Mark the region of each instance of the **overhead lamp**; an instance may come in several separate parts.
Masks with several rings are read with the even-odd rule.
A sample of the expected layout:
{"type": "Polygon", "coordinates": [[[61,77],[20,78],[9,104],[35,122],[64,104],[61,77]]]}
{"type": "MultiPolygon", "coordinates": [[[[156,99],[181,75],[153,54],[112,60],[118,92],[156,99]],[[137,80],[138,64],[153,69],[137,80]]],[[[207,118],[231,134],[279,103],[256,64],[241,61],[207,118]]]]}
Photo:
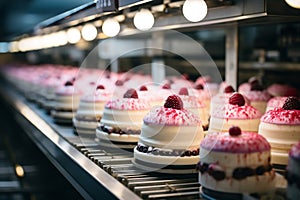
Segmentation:
{"type": "Polygon", "coordinates": [[[109,37],[113,37],[117,35],[120,31],[120,25],[118,21],[116,19],[112,18],[109,18],[104,21],[102,26],[102,30],[105,35],[109,37]]]}
{"type": "Polygon", "coordinates": [[[285,0],[288,5],[294,8],[300,9],[300,0],[285,0]]]}
{"type": "Polygon", "coordinates": [[[83,39],[87,41],[91,41],[95,39],[97,36],[98,32],[96,27],[92,24],[86,24],[82,27],[81,34],[83,39]]]}
{"type": "Polygon", "coordinates": [[[208,8],[206,2],[203,0],[186,0],[183,5],[183,9],[182,9],[184,17],[188,20],[192,22],[198,22],[202,20],[206,17],[208,8]]]}
{"type": "Polygon", "coordinates": [[[68,29],[66,33],[67,35],[67,40],[70,44],[74,44],[80,41],[81,37],[80,30],[77,28],[73,27],[73,28],[68,29]]]}
{"type": "Polygon", "coordinates": [[[154,17],[151,11],[147,9],[143,8],[135,14],[133,21],[136,28],[142,31],[144,31],[148,30],[152,28],[154,24],[154,17]]]}

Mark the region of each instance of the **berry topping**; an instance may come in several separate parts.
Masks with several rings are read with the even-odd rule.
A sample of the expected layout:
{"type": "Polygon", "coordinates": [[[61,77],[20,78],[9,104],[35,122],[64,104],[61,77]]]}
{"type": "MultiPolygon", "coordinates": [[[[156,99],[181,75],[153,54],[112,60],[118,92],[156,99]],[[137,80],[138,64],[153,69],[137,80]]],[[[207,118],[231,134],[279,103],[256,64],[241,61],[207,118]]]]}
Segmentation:
{"type": "Polygon", "coordinates": [[[232,105],[236,105],[241,106],[245,105],[245,100],[242,94],[241,94],[237,92],[236,92],[232,94],[229,99],[229,103],[232,105]]]}
{"type": "Polygon", "coordinates": [[[198,84],[193,87],[198,90],[203,90],[204,88],[202,84],[198,84]]]}
{"type": "Polygon", "coordinates": [[[167,108],[171,108],[175,109],[180,110],[183,108],[183,103],[180,97],[176,95],[173,95],[169,96],[165,102],[164,107],[167,108]]]}
{"type": "Polygon", "coordinates": [[[167,83],[163,85],[162,88],[163,89],[171,89],[171,88],[170,84],[167,83]]]}
{"type": "Polygon", "coordinates": [[[241,135],[241,129],[237,126],[232,126],[229,130],[230,137],[231,136],[237,136],[241,135]]]}
{"type": "Polygon", "coordinates": [[[97,91],[99,89],[104,90],[106,88],[102,85],[98,85],[96,89],[97,91]]]}
{"type": "Polygon", "coordinates": [[[138,95],[135,89],[128,89],[124,95],[122,96],[125,98],[134,98],[138,99],[138,95]]]}
{"type": "Polygon", "coordinates": [[[252,91],[263,91],[264,88],[261,86],[263,85],[261,85],[257,82],[253,83],[252,82],[250,89],[252,91]]]}
{"type": "Polygon", "coordinates": [[[285,101],[285,102],[282,107],[285,110],[300,110],[300,102],[298,98],[294,97],[288,97],[285,101]]]}
{"type": "Polygon", "coordinates": [[[184,87],[180,89],[179,94],[180,95],[189,95],[188,90],[188,89],[184,87]]]}
{"type": "Polygon", "coordinates": [[[68,81],[63,85],[68,86],[73,86],[73,82],[69,81],[68,81]]]}
{"type": "Polygon", "coordinates": [[[116,86],[121,86],[125,83],[121,80],[117,80],[115,83],[116,86]]]}
{"type": "Polygon", "coordinates": [[[142,86],[138,89],[141,91],[148,91],[148,90],[146,86],[142,86]]]}
{"type": "Polygon", "coordinates": [[[231,93],[235,92],[234,88],[230,85],[226,87],[225,86],[224,93],[231,93]]]}

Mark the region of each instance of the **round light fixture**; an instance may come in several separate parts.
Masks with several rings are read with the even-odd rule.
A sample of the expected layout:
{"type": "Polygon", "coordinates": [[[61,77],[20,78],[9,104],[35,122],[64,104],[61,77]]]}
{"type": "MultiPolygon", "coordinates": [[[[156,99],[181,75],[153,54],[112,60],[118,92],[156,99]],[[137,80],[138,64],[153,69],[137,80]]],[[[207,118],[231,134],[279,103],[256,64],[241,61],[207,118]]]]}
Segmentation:
{"type": "Polygon", "coordinates": [[[82,36],[83,39],[87,41],[91,41],[95,39],[97,37],[98,31],[97,33],[97,28],[92,24],[85,24],[82,28],[81,32],[82,36]]]}
{"type": "Polygon", "coordinates": [[[102,30],[105,35],[109,37],[113,37],[117,35],[120,31],[120,25],[118,21],[113,18],[109,18],[104,21],[102,26],[102,30]]]}
{"type": "Polygon", "coordinates": [[[183,9],[182,9],[184,17],[188,20],[192,22],[198,22],[202,20],[206,17],[208,8],[206,2],[203,0],[186,0],[183,5],[183,9]]]}
{"type": "Polygon", "coordinates": [[[288,5],[294,8],[300,9],[300,0],[285,0],[288,5]]]}
{"type": "Polygon", "coordinates": [[[152,28],[154,24],[154,17],[150,10],[146,9],[143,8],[135,14],[133,21],[136,28],[142,31],[144,31],[148,30],[152,28]]]}
{"type": "Polygon", "coordinates": [[[70,44],[74,44],[80,41],[81,37],[81,36],[80,32],[78,28],[73,28],[75,27],[68,29],[67,32],[67,39],[70,44]]]}

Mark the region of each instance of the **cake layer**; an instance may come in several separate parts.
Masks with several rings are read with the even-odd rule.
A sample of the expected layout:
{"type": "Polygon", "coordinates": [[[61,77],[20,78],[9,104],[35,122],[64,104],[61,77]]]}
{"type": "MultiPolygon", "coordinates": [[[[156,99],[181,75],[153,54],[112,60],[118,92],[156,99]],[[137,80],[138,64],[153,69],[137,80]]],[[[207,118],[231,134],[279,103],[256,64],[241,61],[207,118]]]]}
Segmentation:
{"type": "Polygon", "coordinates": [[[71,109],[76,110],[78,107],[80,99],[80,96],[76,95],[69,96],[67,95],[58,95],[55,97],[55,101],[54,106],[56,108],[71,109]]]}
{"type": "Polygon", "coordinates": [[[170,149],[183,149],[198,148],[200,143],[204,137],[203,131],[201,126],[169,126],[161,125],[147,124],[143,124],[142,128],[142,132],[140,136],[140,142],[146,145],[150,146],[154,146],[159,148],[170,149]]]}

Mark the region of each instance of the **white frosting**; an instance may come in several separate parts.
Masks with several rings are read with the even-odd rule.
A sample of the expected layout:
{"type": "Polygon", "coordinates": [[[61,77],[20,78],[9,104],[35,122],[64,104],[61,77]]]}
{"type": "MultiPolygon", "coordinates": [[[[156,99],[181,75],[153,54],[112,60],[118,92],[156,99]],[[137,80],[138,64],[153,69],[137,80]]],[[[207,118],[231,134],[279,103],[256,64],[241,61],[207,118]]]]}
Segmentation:
{"type": "Polygon", "coordinates": [[[139,137],[139,135],[127,134],[123,134],[111,133],[109,134],[105,132],[101,131],[98,129],[96,129],[96,137],[104,140],[117,142],[121,142],[134,143],[138,141],[139,137]]]}

